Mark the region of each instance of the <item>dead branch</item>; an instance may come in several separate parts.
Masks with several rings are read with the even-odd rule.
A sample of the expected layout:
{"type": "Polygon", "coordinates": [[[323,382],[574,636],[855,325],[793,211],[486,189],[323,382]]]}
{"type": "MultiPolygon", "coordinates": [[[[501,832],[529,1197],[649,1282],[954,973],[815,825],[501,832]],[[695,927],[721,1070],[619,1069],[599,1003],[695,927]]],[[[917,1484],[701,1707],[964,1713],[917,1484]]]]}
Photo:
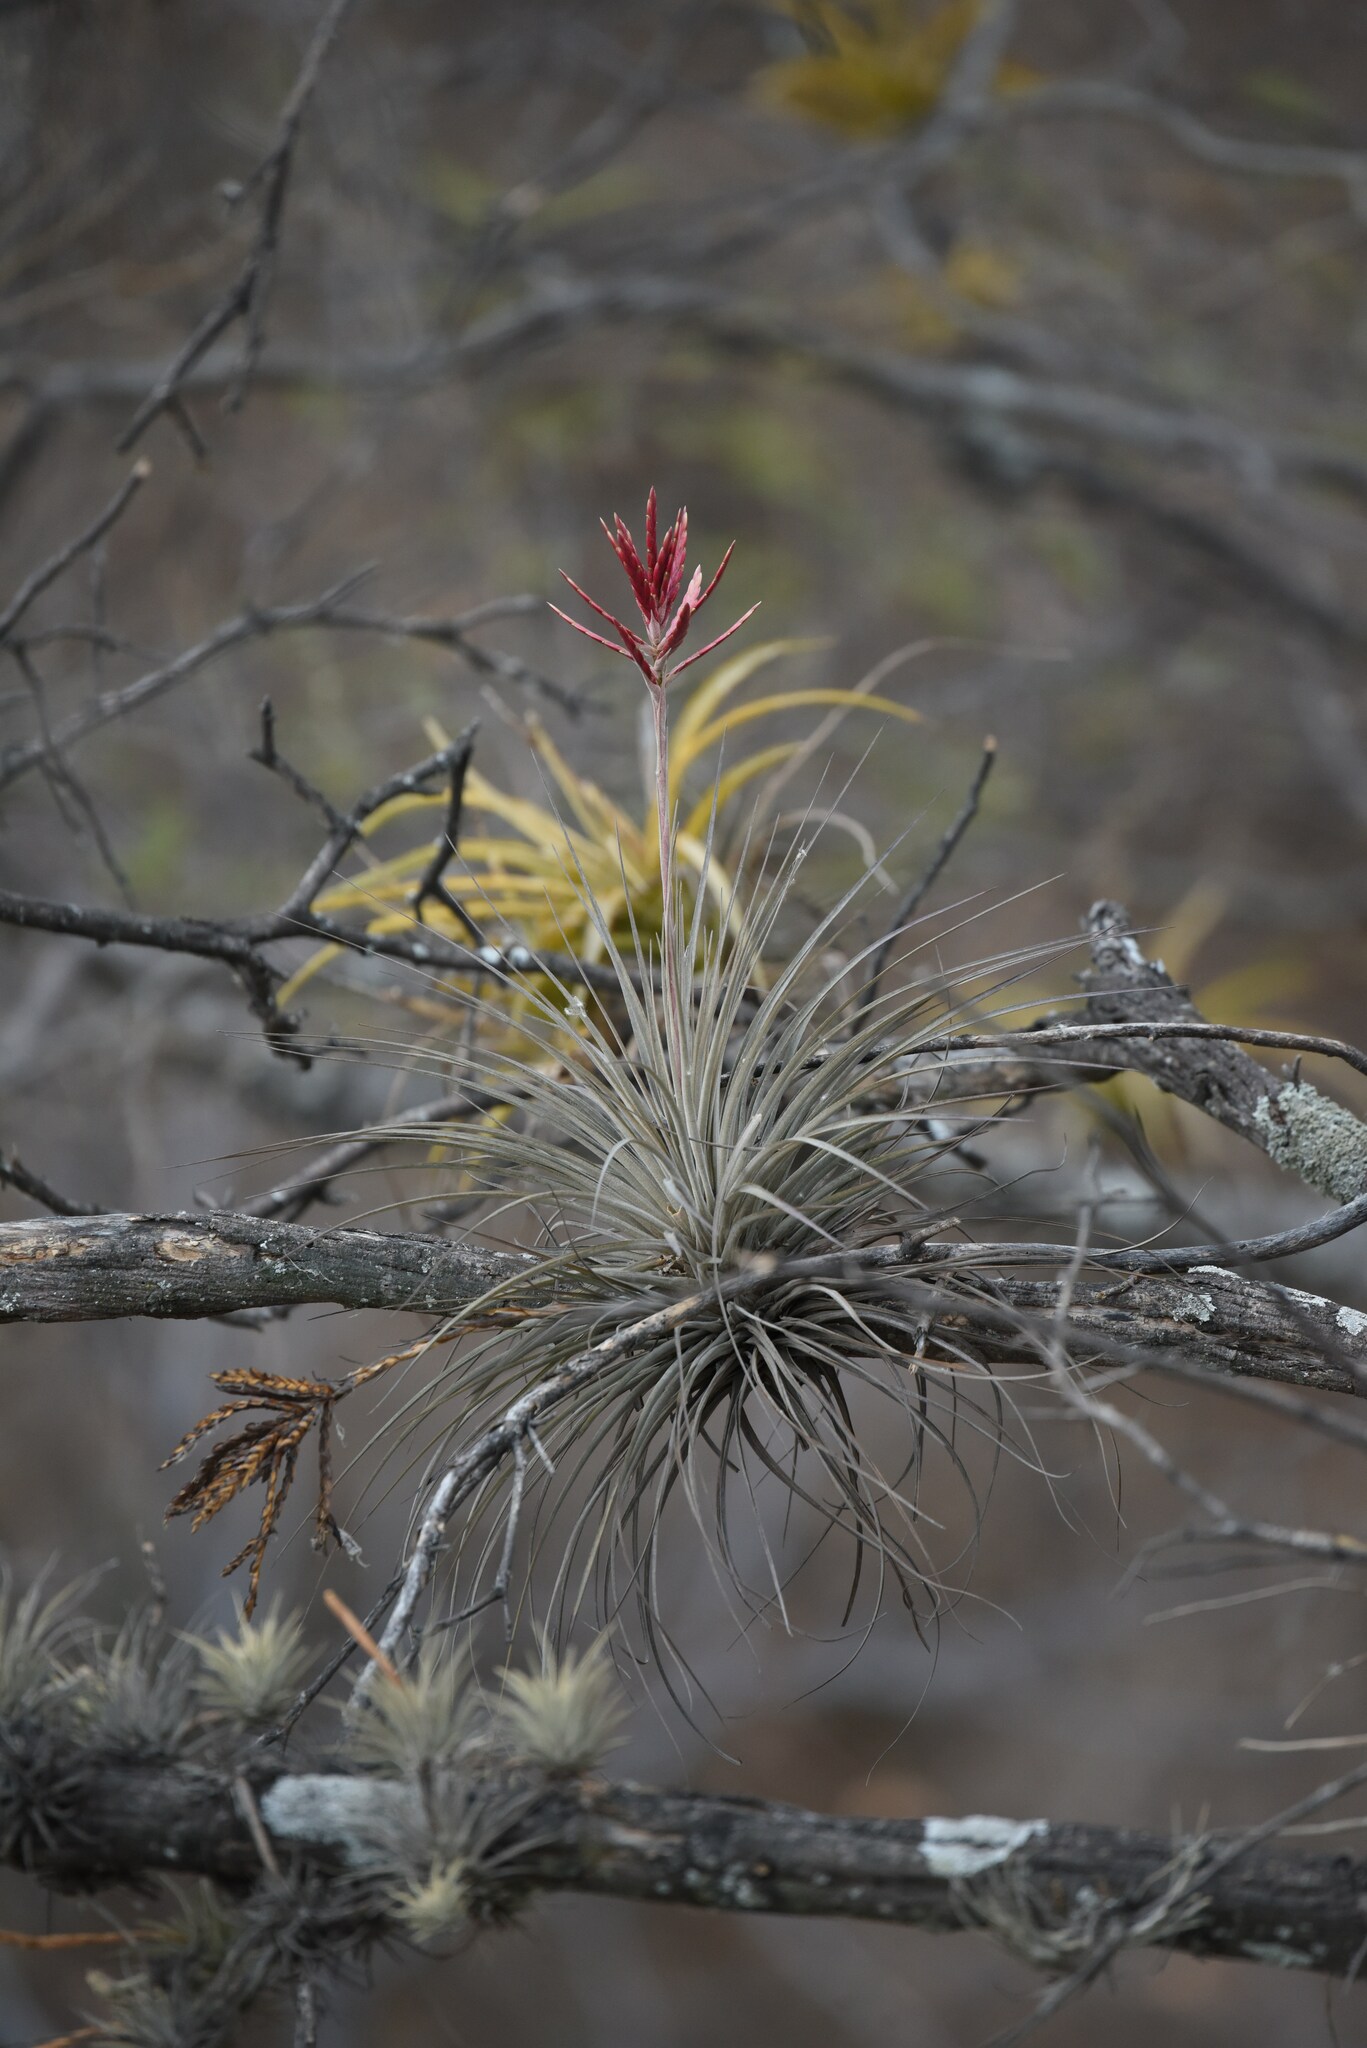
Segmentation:
{"type": "MultiPolygon", "coordinates": [[[[355,609],[345,603],[361,576],[354,573],[313,599],[289,606],[251,607],[218,625],[194,645],[123,686],[102,691],[52,728],[51,747],[64,751],[92,733],[156,700],[203,668],[244,643],[282,633],[324,628],[425,642],[450,650],[478,673],[527,684],[554,698],[565,708],[581,708],[573,694],[512,656],[483,649],[466,636],[478,626],[496,616],[519,616],[539,608],[539,601],[525,596],[483,605],[455,618],[408,618],[355,609]]],[[[0,753],[0,792],[49,757],[50,744],[41,737],[14,745],[0,753]]]]}
{"type": "Polygon", "coordinates": [[[244,1215],[214,1212],[160,1216],[102,1215],[77,1219],[49,1218],[0,1225],[0,1321],[88,1321],[135,1315],[197,1319],[249,1306],[281,1308],[315,1304],[408,1310],[428,1316],[451,1314],[489,1288],[525,1274],[534,1262],[530,1256],[489,1252],[427,1236],[325,1229],[244,1215]]]}
{"type": "MultiPolygon", "coordinates": [[[[1344,1855],[1291,1855],[1224,1834],[1179,1841],[1123,1828],[981,1817],[900,1821],[826,1815],[747,1799],[583,1783],[558,1791],[548,1786],[520,1824],[513,1897],[554,1889],[735,1912],[864,1919],[946,1934],[984,1924],[983,1901],[1008,1883],[1061,1933],[1104,1902],[1096,1937],[1136,1925],[1132,1938],[1189,1952],[1345,1974],[1364,1940],[1367,1867],[1344,1855]],[[1153,1918],[1145,1936],[1137,1925],[1166,1888],[1200,1903],[1194,1911],[1153,1918]]],[[[82,1798],[66,1820],[20,1837],[34,1874],[49,1884],[89,1887],[143,1881],[155,1875],[201,1875],[233,1887],[261,1882],[261,1854],[229,1774],[191,1767],[143,1766],[89,1759],[82,1773],[82,1798]]],[[[415,1793],[399,1782],[334,1773],[290,1774],[253,1769],[252,1798],[278,1862],[298,1879],[356,1874],[363,1839],[383,1836],[385,1819],[405,1812],[415,1793]]]]}
{"type": "MultiPolygon", "coordinates": [[[[73,1322],[139,1316],[199,1320],[235,1307],[282,1308],[328,1304],[347,1309],[390,1309],[430,1316],[452,1314],[489,1288],[529,1279],[538,1264],[533,1254],[495,1252],[426,1235],[323,1228],[240,1212],[178,1213],[161,1216],[113,1214],[0,1223],[0,1322],[73,1322]]],[[[1184,1277],[1163,1274],[1167,1259],[1155,1254],[1152,1272],[1078,1283],[1071,1312],[1079,1333],[1184,1349],[1213,1368],[1338,1392],[1362,1391],[1352,1371],[1323,1355],[1326,1341],[1367,1372],[1367,1317],[1323,1298],[1252,1281],[1197,1260],[1184,1277]]],[[[901,1287],[939,1262],[974,1271],[996,1268],[991,1284],[1010,1315],[994,1314],[990,1301],[927,1284],[920,1300],[951,1327],[970,1328],[996,1351],[1015,1334],[1017,1355],[1021,1315],[1047,1315],[1057,1298],[1056,1282],[1022,1279],[1008,1270],[1016,1263],[1065,1265],[1068,1248],[1054,1245],[951,1246],[833,1255],[836,1271],[895,1277],[901,1287]]],[[[789,1265],[768,1281],[793,1277],[789,1265]]]]}
{"type": "Polygon", "coordinates": [[[353,0],[331,0],[313,33],[300,70],[282,109],[272,147],[243,185],[233,188],[229,199],[236,205],[256,190],[260,195],[257,224],[245,261],[231,287],[205,314],[143,400],[116,445],[125,453],[162,412],[171,412],[201,455],[205,449],[185,410],[182,396],[187,376],[228,329],[240,320],[245,328],[240,356],[225,402],[231,410],[242,404],[265,342],[265,312],[271,288],[288,186],[303,120],[325,59],[353,0]]]}

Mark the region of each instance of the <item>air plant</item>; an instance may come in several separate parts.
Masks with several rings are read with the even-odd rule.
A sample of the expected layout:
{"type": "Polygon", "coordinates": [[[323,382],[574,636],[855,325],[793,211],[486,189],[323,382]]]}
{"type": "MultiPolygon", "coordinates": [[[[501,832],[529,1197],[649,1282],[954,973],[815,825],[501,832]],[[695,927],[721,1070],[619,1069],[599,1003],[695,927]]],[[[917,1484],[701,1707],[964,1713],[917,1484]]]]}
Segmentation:
{"type": "Polygon", "coordinates": [[[358,1837],[361,1870],[386,1914],[416,1947],[445,1947],[479,1923],[506,1919],[518,1894],[518,1868],[528,1849],[538,1846],[525,1825],[540,1799],[540,1788],[501,1772],[441,1771],[429,1781],[420,1800],[390,1806],[376,1817],[372,1828],[358,1837]]]}
{"type": "MultiPolygon", "coordinates": [[[[539,1232],[540,1267],[473,1304],[447,1326],[449,1361],[379,1430],[380,1443],[408,1440],[416,1462],[455,1456],[522,1396],[566,1373],[565,1390],[472,1496],[452,1556],[473,1564],[465,1608],[487,1568],[494,1598],[506,1600],[518,1533],[556,1560],[547,1611],[558,1629],[588,1600],[607,1621],[631,1607],[667,1684],[684,1668],[661,1618],[660,1536],[673,1501],[686,1504],[738,1619],[793,1623],[785,1591],[792,1569],[773,1540],[767,1501],[853,1543],[847,1622],[873,1562],[870,1626],[885,1588],[897,1587],[923,1627],[942,1611],[973,1540],[934,1557],[919,1485],[926,1453],[937,1450],[967,1491],[975,1531],[983,1502],[960,1439],[976,1431],[994,1462],[1003,1447],[1034,1465],[1028,1431],[1010,1421],[1011,1381],[939,1318],[932,1343],[928,1294],[984,1286],[943,1240],[918,1272],[916,1246],[948,1220],[937,1168],[961,1136],[925,1120],[926,1038],[942,1031],[954,1008],[940,975],[914,986],[867,986],[871,948],[842,959],[859,884],[775,965],[772,945],[812,839],[716,883],[709,828],[691,899],[677,886],[667,692],[694,656],[674,661],[694,616],[718,586],[684,579],[685,515],[659,541],[652,493],[643,557],[620,521],[611,539],[645,621],[640,633],[593,603],[647,683],[657,720],[656,813],[664,878],[659,948],[622,882],[609,910],[565,838],[560,882],[614,987],[591,1004],[547,972],[468,999],[474,1025],[460,1054],[460,1075],[501,1108],[481,1119],[423,1128],[455,1163],[488,1228],[512,1212],[532,1217],[539,1232]],[[881,1398],[900,1425],[900,1450],[885,1470],[865,1411],[881,1398]],[[591,1371],[567,1371],[613,1332],[611,1353],[591,1371]],[[735,1522],[739,1502],[751,1516],[752,1556],[746,1559],[735,1522]],[[517,1035],[500,1036],[506,996],[519,1003],[517,1035]]],[[[410,1693],[385,1683],[371,1689],[378,1766],[412,1772],[444,1741],[466,1740],[457,1690],[410,1729],[410,1693]]],[[[726,685],[713,677],[683,711],[696,745],[726,685]]],[[[1010,981],[1030,954],[987,963],[973,978],[1010,981]]],[[[425,1649],[418,1690],[436,1687],[444,1667],[425,1649]]],[[[412,1126],[377,1127],[371,1135],[412,1143],[412,1126]]]]}
{"type": "Polygon", "coordinates": [[[436,1643],[425,1648],[414,1669],[400,1680],[387,1679],[375,1689],[372,1707],[351,1730],[350,1754],[358,1764],[393,1775],[418,1778],[440,1766],[450,1766],[481,1746],[483,1719],[479,1698],[473,1687],[468,1645],[460,1644],[455,1655],[442,1655],[436,1643]]]}
{"type": "Polygon", "coordinates": [[[97,1641],[87,1662],[72,1677],[69,1699],[70,1710],[78,1716],[84,1739],[102,1752],[149,1760],[173,1758],[189,1749],[194,1735],[193,1703],[190,1689],[191,1659],[187,1644],[166,1633],[155,1611],[135,1612],[110,1639],[97,1641]]]}
{"type": "Polygon", "coordinates": [[[260,1732],[280,1720],[294,1701],[311,1661],[298,1616],[282,1613],[274,1600],[264,1615],[255,1620],[240,1611],[233,1631],[220,1630],[216,1640],[196,1636],[187,1639],[198,1663],[192,1686],[202,1706],[210,1713],[243,1730],[260,1732]]]}
{"type": "Polygon", "coordinates": [[[0,1570],[0,1720],[10,1720],[33,1710],[53,1687],[63,1682],[70,1672],[70,1651],[91,1633],[91,1625],[81,1617],[75,1604],[89,1588],[90,1580],[79,1580],[51,1594],[41,1577],[20,1595],[8,1570],[0,1570]]]}
{"type": "MultiPolygon", "coordinates": [[[[673,1019],[644,941],[627,955],[599,928],[617,977],[620,1027],[604,1012],[581,1017],[573,1059],[523,1061],[473,1047],[471,1077],[518,1106],[502,1124],[441,1130],[469,1177],[500,1207],[523,1206],[542,1222],[541,1306],[524,1306],[527,1283],[485,1296],[449,1333],[471,1332],[439,1376],[390,1426],[410,1432],[454,1411],[442,1445],[453,1456],[531,1385],[550,1381],[609,1332],[631,1330],[667,1310],[670,1327],[619,1351],[540,1422],[518,1478],[491,1478],[473,1504],[462,1542],[475,1578],[508,1548],[521,1513],[557,1564],[549,1603],[563,1623],[594,1590],[600,1614],[616,1618],[631,1601],[662,1672],[677,1654],[660,1618],[659,1551],[666,1510],[676,1494],[686,1503],[737,1612],[788,1622],[784,1567],[770,1542],[760,1495],[766,1486],[854,1541],[848,1620],[867,1558],[926,1620],[941,1611],[954,1558],[930,1559],[918,1493],[923,1454],[937,1447],[981,1507],[957,1434],[972,1431],[1033,1458],[1007,1425],[1009,1385],[946,1331],[928,1345],[910,1246],[944,1220],[934,1172],[946,1148],[906,1099],[921,1039],[944,1028],[945,1000],[935,985],[889,991],[860,1009],[846,970],[830,972],[827,952],[848,916],[851,899],[839,902],[760,989],[756,973],[806,855],[799,844],[746,903],[728,904],[726,944],[700,913],[672,905],[684,1001],[673,1019]],[[901,1426],[902,1455],[885,1471],[857,1414],[871,1395],[889,1403],[901,1426]],[[734,1523],[738,1496],[748,1505],[763,1561],[761,1582],[752,1584],[734,1523]],[[508,1327],[482,1340],[477,1332],[502,1314],[508,1327]],[[501,1498],[504,1518],[480,1519],[501,1498]]],[[[523,1020],[528,1036],[551,1045],[572,992],[559,988],[523,1020]]],[[[973,1283],[938,1258],[933,1277],[973,1283]]]]}
{"type": "Polygon", "coordinates": [[[497,1702],[497,1720],[513,1757],[556,1776],[577,1774],[594,1768],[620,1741],[625,1709],[620,1683],[602,1637],[582,1653],[571,1647],[559,1654],[548,1638],[542,1636],[539,1669],[505,1668],[502,1693],[497,1702]]]}

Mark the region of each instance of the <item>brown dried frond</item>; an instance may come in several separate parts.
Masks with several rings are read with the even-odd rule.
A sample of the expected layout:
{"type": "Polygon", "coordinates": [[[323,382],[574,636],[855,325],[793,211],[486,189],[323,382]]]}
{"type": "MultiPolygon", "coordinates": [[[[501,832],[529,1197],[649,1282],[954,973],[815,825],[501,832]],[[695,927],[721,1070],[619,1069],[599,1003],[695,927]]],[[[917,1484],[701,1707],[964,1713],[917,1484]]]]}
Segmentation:
{"type": "Polygon", "coordinates": [[[258,1530],[222,1571],[226,1577],[246,1563],[249,1568],[249,1587],[242,1612],[249,1620],[255,1608],[264,1558],[294,1480],[299,1454],[311,1431],[317,1430],[319,1482],[314,1514],[314,1545],[321,1550],[343,1539],[332,1510],[331,1440],[336,1402],[424,1347],[417,1344],[354,1371],[338,1382],[302,1379],[253,1368],[218,1371],[210,1377],[231,1398],[194,1424],[163,1463],[163,1471],[180,1462],[201,1438],[238,1416],[259,1415],[212,1445],[192,1478],[176,1493],[166,1509],[166,1519],[189,1513],[196,1531],[253,1484],[262,1484],[266,1490],[258,1530]]]}

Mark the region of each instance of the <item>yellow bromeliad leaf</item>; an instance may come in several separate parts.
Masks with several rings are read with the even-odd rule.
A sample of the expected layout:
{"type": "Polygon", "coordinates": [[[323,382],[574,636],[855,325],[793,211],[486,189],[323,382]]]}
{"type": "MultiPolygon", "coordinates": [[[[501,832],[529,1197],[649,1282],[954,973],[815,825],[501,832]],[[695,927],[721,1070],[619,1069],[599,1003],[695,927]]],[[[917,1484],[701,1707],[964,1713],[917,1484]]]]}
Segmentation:
{"type": "MultiPolygon", "coordinates": [[[[763,99],[857,137],[889,135],[921,121],[935,108],[958,53],[978,20],[980,0],[946,0],[928,11],[905,0],[867,0],[857,9],[838,0],[806,0],[790,8],[825,46],[769,66],[760,79],[763,99]]],[[[1008,60],[1000,65],[993,86],[1000,93],[1023,90],[1037,82],[1037,74],[1008,60]]]]}
{"type": "Polygon", "coordinates": [[[813,651],[829,645],[829,641],[818,639],[776,639],[729,658],[693,689],[681,707],[671,715],[671,753],[676,754],[686,750],[697,731],[711,719],[725,699],[762,668],[784,654],[813,651]]]}
{"type": "MultiPolygon", "coordinates": [[[[518,722],[546,777],[551,800],[543,803],[510,795],[471,765],[466,774],[459,861],[449,868],[444,885],[482,929],[511,928],[533,951],[573,950],[588,961],[603,957],[605,931],[629,946],[633,927],[646,938],[658,931],[662,907],[654,803],[641,818],[632,816],[566,760],[538,718],[528,715],[518,722]],[[597,906],[597,919],[583,898],[585,881],[597,906]]],[[[855,708],[914,722],[920,714],[872,691],[878,671],[856,687],[781,691],[739,704],[730,701],[747,682],[779,657],[830,643],[778,639],[723,662],[672,708],[671,789],[677,800],[689,773],[734,730],[756,720],[817,705],[829,710],[816,732],[820,738],[855,708]]],[[[799,760],[812,745],[811,736],[764,746],[725,767],[685,814],[675,842],[684,892],[705,891],[719,923],[738,914],[732,877],[709,844],[711,823],[754,781],[799,760]]],[[[425,833],[418,843],[339,880],[316,899],[320,912],[360,914],[364,929],[377,936],[410,928],[413,890],[430,863],[434,842],[425,833]]],[[[445,812],[446,792],[402,794],[375,812],[362,828],[365,850],[386,829],[445,812]]],[[[282,993],[292,995],[344,950],[329,944],[303,965],[282,993]]],[[[425,905],[425,921],[458,941],[469,936],[448,905],[425,905]]],[[[527,996],[511,990],[506,999],[507,1034],[514,1036],[527,996]]],[[[430,718],[423,725],[434,749],[450,744],[442,724],[430,718]]],[[[440,990],[422,995],[424,1017],[441,1002],[440,990]]]]}
{"type": "Polygon", "coordinates": [[[910,723],[920,722],[922,713],[881,696],[844,689],[826,688],[801,690],[775,694],[734,708],[704,727],[694,735],[685,762],[677,765],[671,748],[671,785],[675,784],[693,760],[735,728],[756,718],[811,705],[838,706],[874,710],[910,723]],[[673,772],[678,765],[678,776],[673,772]]]}
{"type": "Polygon", "coordinates": [[[723,773],[716,781],[713,788],[700,798],[685,820],[683,830],[686,835],[702,835],[714,810],[719,816],[735,794],[750,782],[774,767],[781,765],[800,751],[805,742],[789,741],[776,744],[752,754],[723,773]]]}

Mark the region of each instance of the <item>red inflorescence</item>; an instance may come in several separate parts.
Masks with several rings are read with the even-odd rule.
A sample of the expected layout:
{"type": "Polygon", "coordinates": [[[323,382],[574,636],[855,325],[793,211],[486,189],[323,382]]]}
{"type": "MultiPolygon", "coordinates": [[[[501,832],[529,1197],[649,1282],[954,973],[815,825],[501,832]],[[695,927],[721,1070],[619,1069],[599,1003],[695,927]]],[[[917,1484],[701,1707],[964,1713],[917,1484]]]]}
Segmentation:
{"type": "Polygon", "coordinates": [[[683,507],[657,546],[657,497],[653,488],[646,504],[646,551],[643,559],[625,523],[615,515],[613,531],[603,522],[603,529],[629,581],[645,627],[639,633],[596,602],[564,571],[560,572],[570,588],[619,635],[620,645],[570,617],[556,606],[550,607],[559,617],[590,640],[634,661],[651,687],[660,689],[735,633],[759,607],[753,606],[722,633],[680,663],[670,665],[670,658],[681,646],[695,617],[716,590],[733,552],[733,542],[708,585],[703,589],[701,570],[695,570],[680,599],[686,563],[688,517],[683,507]]]}

